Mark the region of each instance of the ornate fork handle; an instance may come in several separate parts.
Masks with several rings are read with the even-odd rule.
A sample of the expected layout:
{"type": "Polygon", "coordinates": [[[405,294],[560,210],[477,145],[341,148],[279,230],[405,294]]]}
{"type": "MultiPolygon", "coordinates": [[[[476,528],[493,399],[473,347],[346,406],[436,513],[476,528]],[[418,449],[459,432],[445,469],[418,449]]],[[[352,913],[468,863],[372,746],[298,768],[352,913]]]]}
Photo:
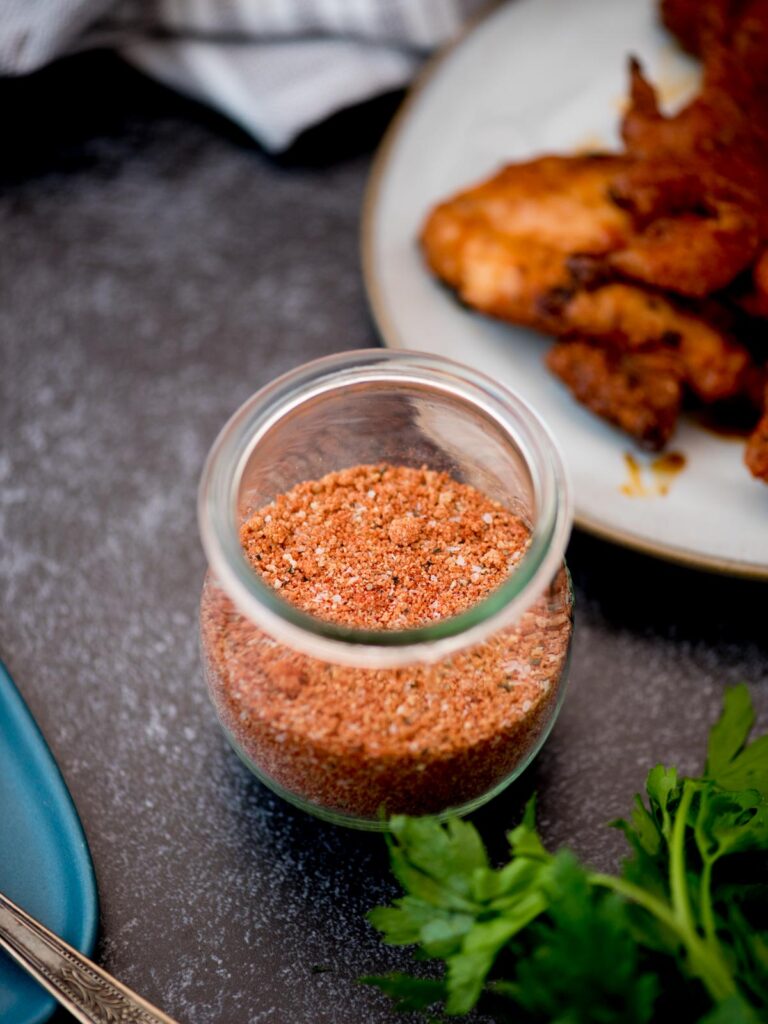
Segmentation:
{"type": "Polygon", "coordinates": [[[4,949],[39,982],[78,1020],[86,1024],[176,1024],[173,1020],[111,976],[58,937],[0,893],[0,948],[4,949]]]}

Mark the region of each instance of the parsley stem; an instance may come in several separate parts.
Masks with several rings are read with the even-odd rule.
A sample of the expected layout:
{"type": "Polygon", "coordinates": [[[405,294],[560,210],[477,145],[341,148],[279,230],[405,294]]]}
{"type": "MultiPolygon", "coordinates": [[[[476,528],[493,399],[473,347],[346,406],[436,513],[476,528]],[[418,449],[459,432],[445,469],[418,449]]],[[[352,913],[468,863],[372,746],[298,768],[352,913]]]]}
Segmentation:
{"type": "Polygon", "coordinates": [[[643,908],[673,932],[687,951],[695,975],[700,979],[715,1003],[721,1001],[737,991],[734,981],[721,958],[718,947],[713,948],[703,940],[696,930],[685,925],[667,903],[640,887],[622,878],[605,874],[598,873],[589,875],[590,884],[608,889],[643,908]]]}
{"type": "Polygon", "coordinates": [[[620,877],[598,873],[589,875],[590,883],[611,890],[642,907],[658,919],[682,939],[686,938],[681,933],[680,924],[667,904],[640,887],[620,877]]]}
{"type": "Polygon", "coordinates": [[[675,916],[685,931],[695,933],[696,928],[691,909],[687,883],[685,861],[685,845],[687,820],[694,791],[686,779],[683,784],[682,794],[669,841],[670,855],[670,865],[669,880],[672,905],[675,916]]]}
{"type": "Polygon", "coordinates": [[[718,944],[712,901],[711,884],[713,863],[712,859],[705,859],[703,865],[700,886],[700,907],[702,923],[706,939],[713,945],[718,944]]]}
{"type": "Polygon", "coordinates": [[[674,915],[680,926],[680,933],[684,938],[692,969],[704,983],[714,998],[721,999],[737,990],[731,974],[722,957],[722,952],[715,936],[713,922],[710,922],[711,932],[705,927],[706,940],[702,940],[692,911],[686,871],[685,847],[689,813],[695,790],[694,784],[689,780],[685,780],[669,843],[670,855],[670,890],[674,915]]]}

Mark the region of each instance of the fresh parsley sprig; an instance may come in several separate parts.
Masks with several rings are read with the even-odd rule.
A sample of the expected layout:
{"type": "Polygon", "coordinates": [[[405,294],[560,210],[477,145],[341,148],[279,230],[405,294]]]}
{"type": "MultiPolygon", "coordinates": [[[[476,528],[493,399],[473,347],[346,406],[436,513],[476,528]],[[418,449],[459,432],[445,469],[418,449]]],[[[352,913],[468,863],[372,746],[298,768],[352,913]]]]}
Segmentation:
{"type": "Polygon", "coordinates": [[[654,767],[647,777],[646,798],[637,797],[629,819],[612,823],[623,831],[631,850],[618,875],[591,872],[568,851],[548,852],[536,831],[533,800],[527,806],[522,823],[509,834],[510,861],[494,869],[475,827],[466,821],[395,816],[388,839],[392,870],[406,893],[391,906],[375,908],[368,916],[388,944],[417,946],[417,958],[443,962],[442,978],[397,974],[361,979],[393,997],[400,1010],[426,1010],[439,1005],[446,1015],[463,1015],[479,1004],[497,1020],[529,1024],[640,1024],[662,1020],[708,1024],[754,1024],[768,1020],[768,734],[748,743],[755,716],[746,685],[726,690],[722,715],[710,732],[705,770],[699,778],[680,777],[675,768],[654,767]]]}

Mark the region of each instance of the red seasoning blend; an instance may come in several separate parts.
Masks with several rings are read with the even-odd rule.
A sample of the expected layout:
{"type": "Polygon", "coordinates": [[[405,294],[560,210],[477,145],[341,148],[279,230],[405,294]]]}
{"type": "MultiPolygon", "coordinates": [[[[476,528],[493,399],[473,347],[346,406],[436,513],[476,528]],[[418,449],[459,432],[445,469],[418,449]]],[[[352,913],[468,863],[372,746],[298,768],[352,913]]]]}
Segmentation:
{"type": "Polygon", "coordinates": [[[563,696],[572,630],[570,586],[563,559],[571,523],[571,502],[561,457],[547,430],[525,403],[505,388],[471,368],[423,353],[375,349],[346,352],[307,364],[275,380],[250,398],[226,424],[213,446],[201,478],[198,507],[201,535],[210,567],[201,602],[201,642],[206,677],[220,722],[233,746],[257,777],[287,800],[332,822],[382,830],[390,813],[466,813],[494,796],[526,767],[548,735],[563,696]]]}
{"type": "MultiPolygon", "coordinates": [[[[280,642],[239,611],[211,575],[205,584],[201,612],[202,646],[208,683],[220,718],[238,752],[262,780],[298,805],[337,821],[371,827],[392,812],[418,814],[470,809],[485,801],[521,771],[539,747],[553,721],[567,664],[572,628],[570,587],[562,565],[549,586],[510,624],[445,656],[391,667],[344,664],[314,656],[280,642]]],[[[357,465],[297,484],[249,516],[240,528],[240,542],[250,567],[286,601],[317,619],[358,630],[397,631],[427,627],[462,614],[488,597],[514,573],[531,543],[531,531],[522,517],[468,485],[430,469],[383,463],[357,465]]]]}

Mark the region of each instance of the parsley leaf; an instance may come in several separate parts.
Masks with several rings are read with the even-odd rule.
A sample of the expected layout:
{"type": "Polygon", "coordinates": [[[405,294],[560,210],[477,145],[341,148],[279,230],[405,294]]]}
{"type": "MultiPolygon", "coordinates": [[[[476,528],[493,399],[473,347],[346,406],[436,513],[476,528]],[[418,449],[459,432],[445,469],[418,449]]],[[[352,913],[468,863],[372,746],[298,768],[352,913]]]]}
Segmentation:
{"type": "Polygon", "coordinates": [[[768,798],[768,735],[762,736],[750,744],[746,743],[754,722],[754,713],[748,688],[743,684],[726,690],[723,715],[710,732],[705,777],[710,778],[724,789],[735,790],[754,788],[768,798]]]}
{"type": "MultiPolygon", "coordinates": [[[[391,945],[415,944],[426,957],[443,959],[446,965],[445,1004],[447,1013],[464,1014],[476,1004],[495,959],[511,938],[546,909],[548,900],[541,880],[551,869],[551,859],[533,832],[531,811],[512,841],[530,845],[536,859],[521,854],[501,870],[492,869],[478,832],[471,824],[453,818],[442,824],[432,818],[394,817],[391,822],[391,835],[388,839],[393,872],[407,893],[390,907],[379,907],[369,913],[369,920],[391,945]]],[[[399,978],[397,999],[404,983],[399,978]]]]}
{"type": "Polygon", "coordinates": [[[439,1002],[445,998],[446,990],[445,983],[440,980],[414,977],[400,973],[393,973],[383,976],[368,976],[360,979],[362,983],[376,987],[395,1000],[395,1008],[400,1012],[425,1010],[439,1002]]]}
{"type": "Polygon", "coordinates": [[[725,690],[724,703],[722,716],[711,728],[709,736],[705,772],[707,776],[717,778],[719,772],[728,767],[744,747],[754,723],[754,713],[748,688],[743,684],[725,690]]]}
{"type": "Polygon", "coordinates": [[[658,765],[648,773],[645,799],[637,797],[628,819],[614,822],[628,840],[629,852],[618,875],[594,874],[567,851],[547,852],[536,829],[534,802],[528,804],[521,824],[509,833],[510,860],[498,869],[492,866],[477,830],[467,821],[393,817],[389,845],[392,868],[405,893],[390,906],[371,910],[368,918],[389,944],[415,946],[417,957],[443,961],[442,979],[413,978],[402,974],[362,979],[393,997],[399,1010],[423,1010],[440,1003],[448,1015],[463,1015],[476,1006],[492,1006],[495,1019],[524,1024],[647,1024],[661,1014],[683,1024],[752,1024],[768,1018],[768,735],[748,742],[755,718],[747,686],[725,690],[723,713],[710,732],[704,773],[698,778],[682,778],[676,769],[658,765]]]}
{"type": "Polygon", "coordinates": [[[569,853],[564,852],[556,858],[555,869],[548,883],[553,897],[547,917],[533,926],[531,952],[517,961],[514,982],[498,981],[493,990],[509,997],[530,1020],[547,1024],[551,1021],[567,1021],[571,1024],[589,1024],[595,1020],[622,1021],[628,1024],[646,1024],[653,1019],[653,1010],[659,987],[657,976],[640,969],[640,952],[629,927],[627,903],[614,895],[596,890],[591,886],[588,874],[569,853]]]}

